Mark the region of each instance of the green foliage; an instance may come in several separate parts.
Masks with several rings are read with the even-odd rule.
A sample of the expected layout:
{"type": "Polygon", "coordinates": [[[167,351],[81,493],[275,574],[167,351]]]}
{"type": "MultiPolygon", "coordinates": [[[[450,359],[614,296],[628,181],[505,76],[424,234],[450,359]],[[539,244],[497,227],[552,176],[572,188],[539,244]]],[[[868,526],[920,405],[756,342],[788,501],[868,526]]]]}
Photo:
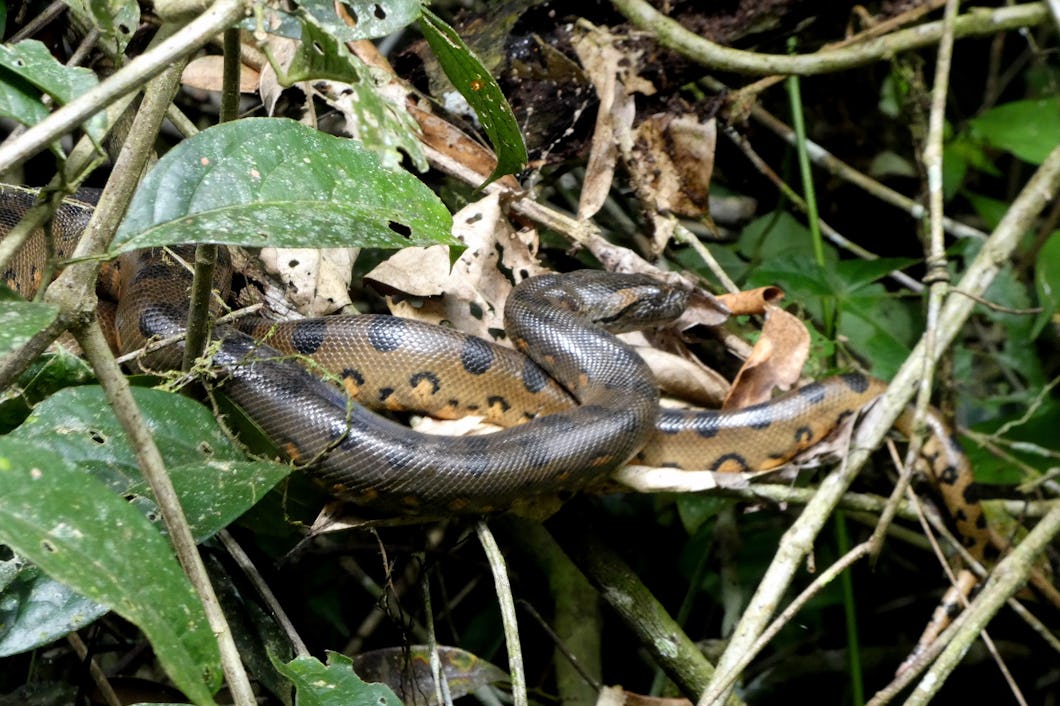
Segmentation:
{"type": "Polygon", "coordinates": [[[1040,164],[1045,158],[1060,142],[1060,95],[1047,98],[1011,102],[995,107],[969,122],[972,135],[980,138],[988,145],[1011,153],[1021,159],[1034,164],[1040,164]]]}
{"type": "MultiPolygon", "coordinates": [[[[6,117],[28,126],[34,125],[48,115],[50,111],[41,98],[41,92],[61,105],[65,104],[84,93],[98,83],[94,73],[82,67],[67,67],[58,62],[43,44],[34,40],[27,40],[14,45],[0,44],[0,116],[6,117]]],[[[86,121],[83,129],[96,140],[102,139],[103,123],[102,114],[86,121]]],[[[51,147],[57,154],[61,154],[61,148],[56,144],[51,147]]]]}
{"type": "Polygon", "coordinates": [[[294,684],[298,695],[298,703],[303,706],[400,706],[401,702],[389,687],[381,684],[367,684],[354,673],[350,658],[335,652],[329,652],[327,665],[312,657],[299,658],[286,664],[274,662],[276,668],[294,684]]]}
{"type": "Polygon", "coordinates": [[[15,351],[23,345],[36,333],[50,324],[56,319],[58,312],[56,307],[43,303],[20,301],[0,301],[0,355],[15,351]]]}
{"type": "Polygon", "coordinates": [[[397,170],[401,159],[399,149],[409,156],[419,171],[427,170],[427,159],[416,136],[418,127],[402,106],[396,106],[380,91],[372,71],[360,58],[350,52],[345,43],[310,18],[305,18],[301,25],[301,41],[297,46],[291,63],[281,81],[288,86],[300,81],[327,79],[343,82],[349,86],[349,92],[341,99],[343,108],[352,116],[361,143],[378,154],[385,168],[397,170]]]}
{"type": "Polygon", "coordinates": [[[459,246],[449,235],[452,217],[434,193],[409,173],[385,168],[375,154],[352,140],[333,137],[286,119],[255,118],[216,125],[179,144],[158,161],[141,184],[114,241],[120,252],[153,246],[195,242],[262,247],[324,247],[357,246],[388,248],[441,243],[459,246]]]}
{"type": "Polygon", "coordinates": [[[1043,245],[1037,255],[1034,271],[1038,305],[1042,307],[1042,311],[1036,319],[1032,332],[1032,337],[1037,339],[1046,325],[1060,315],[1060,231],[1053,231],[1043,245]]]}
{"type": "MultiPolygon", "coordinates": [[[[0,524],[6,542],[36,562],[40,555],[33,537],[48,537],[51,529],[71,522],[66,513],[77,513],[76,535],[81,544],[66,554],[47,553],[46,576],[29,564],[20,564],[0,610],[0,621],[5,625],[0,655],[24,651],[47,643],[92,622],[110,607],[136,622],[141,614],[147,620],[164,621],[168,614],[155,615],[151,604],[160,598],[150,590],[140,591],[139,569],[161,572],[156,579],[163,584],[174,577],[165,566],[172,558],[172,550],[160,534],[157,524],[157,506],[139,471],[137,459],[99,387],[87,386],[64,389],[41,403],[20,427],[5,437],[19,449],[34,448],[45,456],[15,457],[14,463],[30,464],[30,471],[6,477],[5,498],[46,492],[31,468],[59,458],[64,475],[48,481],[70,486],[78,501],[72,508],[67,491],[47,491],[49,501],[28,508],[9,503],[0,524]],[[96,552],[93,563],[105,577],[124,577],[119,591],[96,575],[78,571],[86,551],[96,552]],[[128,521],[128,511],[115,509],[115,505],[127,508],[142,519],[128,521]]],[[[222,431],[208,409],[188,398],[156,390],[135,388],[133,394],[163,456],[196,539],[204,540],[238,518],[291,470],[285,465],[246,461],[243,453],[222,431]]],[[[190,590],[178,570],[180,581],[173,591],[190,590]]]]}
{"type": "Polygon", "coordinates": [[[455,31],[425,7],[420,23],[421,30],[447,76],[460,94],[476,112],[491,143],[496,151],[498,163],[483,186],[507,174],[513,174],[525,166],[528,158],[522,135],[511,109],[493,77],[455,31]]]}
{"type": "Polygon", "coordinates": [[[109,491],[101,482],[85,474],[60,453],[19,439],[7,437],[0,439],[0,491],[5,501],[0,510],[0,540],[47,572],[89,598],[111,608],[138,626],[153,644],[156,654],[172,679],[191,698],[200,703],[211,703],[211,693],[221,684],[217,645],[198,599],[171,552],[170,545],[137,509],[109,491]]]}
{"type": "Polygon", "coordinates": [[[66,0],[66,4],[85,21],[99,30],[102,41],[106,43],[109,51],[119,54],[124,52],[140,21],[140,9],[136,0],[66,0]]]}
{"type": "Polygon", "coordinates": [[[944,147],[944,191],[948,199],[954,196],[962,185],[969,169],[974,169],[993,176],[1001,176],[991,154],[998,150],[1010,153],[1020,159],[1038,165],[1060,142],[1060,97],[1054,95],[1044,98],[1016,101],[996,106],[970,121],[965,129],[950,137],[944,147]]]}

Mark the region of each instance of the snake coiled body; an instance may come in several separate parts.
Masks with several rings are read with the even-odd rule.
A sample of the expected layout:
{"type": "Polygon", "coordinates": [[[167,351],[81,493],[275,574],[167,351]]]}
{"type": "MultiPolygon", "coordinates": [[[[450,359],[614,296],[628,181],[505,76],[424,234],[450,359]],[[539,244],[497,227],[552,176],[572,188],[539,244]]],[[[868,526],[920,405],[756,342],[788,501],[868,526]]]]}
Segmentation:
{"type": "MultiPolygon", "coordinates": [[[[632,459],[642,464],[707,470],[752,472],[778,467],[831,433],[841,422],[880,395],[884,383],[856,374],[829,379],[747,409],[717,412],[660,412],[655,381],[637,354],[609,332],[664,323],[680,314],[687,293],[644,276],[579,272],[530,278],[518,285],[506,305],[506,326],[518,352],[448,330],[388,317],[333,317],[278,324],[256,321],[218,329],[213,363],[222,373],[223,389],[294,460],[341,497],[387,510],[422,512],[488,512],[537,495],[577,489],[632,459]],[[467,409],[513,427],[491,435],[453,438],[418,433],[367,410],[366,404],[391,409],[416,409],[452,417],[467,409]],[[343,384],[329,385],[292,359],[311,355],[343,384]],[[352,348],[361,352],[361,362],[350,361],[340,349],[352,348]]],[[[148,338],[169,336],[183,331],[189,275],[160,252],[147,251],[123,257],[117,327],[122,349],[136,349],[148,338]]],[[[924,446],[925,471],[935,479],[966,545],[977,555],[986,547],[987,533],[967,461],[939,417],[929,417],[932,434],[924,446]]],[[[84,213],[73,207],[56,218],[60,234],[72,239],[84,213]]],[[[178,358],[171,349],[145,360],[148,366],[169,366],[178,358]]],[[[7,192],[4,197],[9,213],[27,205],[7,192]]],[[[17,263],[6,279],[32,274],[17,263]]]]}

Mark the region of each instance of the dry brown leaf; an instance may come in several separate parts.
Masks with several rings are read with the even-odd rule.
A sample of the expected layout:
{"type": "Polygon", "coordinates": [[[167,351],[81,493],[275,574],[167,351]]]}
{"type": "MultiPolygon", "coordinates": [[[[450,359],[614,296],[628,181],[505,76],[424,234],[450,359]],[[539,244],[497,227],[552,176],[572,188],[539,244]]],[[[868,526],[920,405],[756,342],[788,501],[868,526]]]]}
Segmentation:
{"type": "Polygon", "coordinates": [[[601,688],[595,706],[691,706],[691,701],[681,698],[653,697],[628,691],[619,686],[601,688]]]}
{"type": "Polygon", "coordinates": [[[767,286],[751,290],[722,294],[717,297],[720,302],[725,305],[734,316],[747,315],[761,315],[765,313],[768,305],[778,303],[784,296],[784,292],[779,287],[767,286]]]}
{"type": "Polygon", "coordinates": [[[690,293],[686,309],[672,327],[677,330],[683,331],[698,325],[713,327],[719,326],[729,319],[731,315],[730,311],[721,299],[700,288],[694,288],[690,293]]]}
{"type": "Polygon", "coordinates": [[[650,347],[637,347],[637,352],[648,364],[659,386],[664,392],[681,400],[708,407],[719,407],[730,387],[729,381],[694,357],[682,355],[650,347]]]}
{"type": "MultiPolygon", "coordinates": [[[[421,130],[420,141],[446,157],[480,175],[483,181],[491,174],[497,163],[496,157],[491,151],[474,140],[449,122],[409,102],[407,109],[412,118],[419,124],[421,130]]],[[[507,175],[498,181],[508,188],[518,191],[522,188],[512,175],[507,175]]]]}
{"type": "Polygon", "coordinates": [[[734,381],[732,389],[724,404],[722,409],[735,409],[769,401],[775,388],[786,390],[791,388],[798,380],[809,352],[810,337],[803,322],[777,306],[766,305],[767,317],[761,335],[734,381]]]}
{"type": "Polygon", "coordinates": [[[410,247],[401,249],[379,264],[365,276],[365,283],[372,285],[383,294],[401,293],[415,297],[438,297],[444,295],[450,278],[449,246],[437,245],[426,247],[410,247]]]}
{"type": "Polygon", "coordinates": [[[657,114],[649,117],[637,127],[627,163],[634,188],[652,226],[653,251],[659,254],[671,239],[676,225],[674,215],[695,218],[707,217],[709,205],[709,189],[716,143],[716,121],[712,118],[702,122],[696,115],[657,114]]]}
{"type": "Polygon", "coordinates": [[[305,316],[321,316],[335,312],[352,303],[349,296],[353,265],[359,252],[358,248],[297,249],[263,248],[260,254],[261,262],[267,272],[278,277],[284,285],[287,299],[305,316]]]}
{"type": "MultiPolygon", "coordinates": [[[[189,62],[183,71],[181,77],[181,83],[186,86],[203,90],[222,91],[223,57],[218,55],[207,55],[198,57],[189,62]]],[[[258,89],[260,76],[257,70],[242,63],[240,73],[239,89],[241,93],[255,93],[258,89]]]]}
{"type": "Polygon", "coordinates": [[[454,215],[453,234],[468,246],[450,272],[448,248],[405,249],[366,275],[365,280],[390,293],[401,292],[429,299],[413,301],[403,296],[390,296],[387,301],[392,313],[399,316],[450,325],[462,331],[489,339],[497,339],[503,330],[503,305],[513,285],[506,273],[511,273],[519,280],[543,272],[534,255],[536,232],[530,231],[519,233],[512,228],[501,206],[499,194],[493,193],[466,207],[454,215]],[[416,284],[425,278],[425,273],[429,275],[430,283],[427,287],[416,284]],[[444,268],[446,275],[443,281],[439,273],[444,268]]]}
{"type": "Polygon", "coordinates": [[[615,44],[613,35],[605,31],[596,29],[575,37],[573,45],[586,74],[594,85],[599,101],[598,111],[578,207],[577,218],[582,221],[592,218],[600,209],[609,195],[619,152],[618,145],[621,140],[629,141],[635,112],[635,104],[632,96],[626,89],[621,79],[625,55],[615,44]]]}

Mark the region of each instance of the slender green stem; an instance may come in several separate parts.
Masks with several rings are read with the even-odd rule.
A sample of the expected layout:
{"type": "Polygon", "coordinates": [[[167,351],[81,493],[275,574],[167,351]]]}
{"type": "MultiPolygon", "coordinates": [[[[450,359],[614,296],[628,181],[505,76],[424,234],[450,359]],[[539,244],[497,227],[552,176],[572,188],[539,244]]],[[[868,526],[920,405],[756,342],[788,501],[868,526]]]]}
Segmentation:
{"type": "MultiPolygon", "coordinates": [[[[786,82],[792,116],[792,122],[796,137],[796,148],[800,173],[803,187],[803,195],[806,207],[807,221],[816,263],[822,269],[826,266],[824,244],[822,236],[812,172],[807,146],[806,129],[801,97],[799,78],[793,75],[788,78],[786,82]]],[[[825,334],[830,339],[835,336],[835,320],[833,314],[833,300],[825,295],[821,300],[822,321],[825,334]]]]}

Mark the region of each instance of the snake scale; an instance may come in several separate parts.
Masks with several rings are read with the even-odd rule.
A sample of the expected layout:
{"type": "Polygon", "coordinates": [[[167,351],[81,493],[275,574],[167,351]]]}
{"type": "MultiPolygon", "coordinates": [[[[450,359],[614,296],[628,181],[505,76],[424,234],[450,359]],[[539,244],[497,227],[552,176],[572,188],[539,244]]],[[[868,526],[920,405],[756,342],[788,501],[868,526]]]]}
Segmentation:
{"type": "MultiPolygon", "coordinates": [[[[885,383],[856,373],[813,383],[763,404],[733,411],[660,411],[658,391],[648,366],[614,332],[663,324],[682,313],[688,293],[645,276],[583,271],[529,278],[517,285],[506,303],[506,329],[518,352],[441,327],[387,316],[340,316],[281,323],[252,320],[218,330],[213,364],[223,372],[223,389],[286,453],[339,497],[394,512],[486,512],[539,495],[577,489],[627,462],[692,469],[753,472],[777,468],[822,439],[881,393],[885,383]],[[471,412],[508,427],[492,435],[448,437],[417,433],[369,410],[368,406],[394,410],[416,410],[447,418],[471,412]],[[291,359],[309,355],[343,385],[325,382],[291,359]]],[[[138,349],[148,338],[179,334],[184,328],[189,275],[161,251],[140,251],[121,258],[116,336],[123,351],[138,349]]],[[[967,548],[981,557],[989,537],[968,462],[939,415],[931,413],[921,466],[936,483],[967,548]]],[[[60,260],[82,231],[92,204],[68,200],[56,216],[51,235],[60,260]]],[[[39,284],[46,237],[41,233],[8,266],[3,277],[10,285],[39,284]]],[[[33,202],[33,191],[0,186],[0,229],[4,234],[33,202]]],[[[180,358],[176,345],[151,355],[144,365],[167,368],[180,358]]]]}

